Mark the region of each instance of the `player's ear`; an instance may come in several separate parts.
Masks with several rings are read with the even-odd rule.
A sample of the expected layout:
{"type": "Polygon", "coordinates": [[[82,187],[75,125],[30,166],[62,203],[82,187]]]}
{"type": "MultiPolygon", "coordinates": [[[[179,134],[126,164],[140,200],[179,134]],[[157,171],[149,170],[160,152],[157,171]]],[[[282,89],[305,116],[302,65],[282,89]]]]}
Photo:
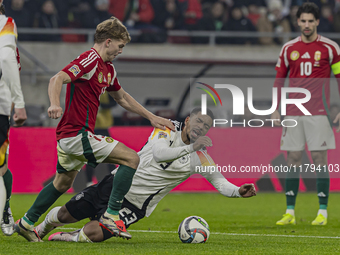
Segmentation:
{"type": "Polygon", "coordinates": [[[105,45],[107,47],[109,47],[112,42],[112,41],[109,37],[107,40],[106,38],[105,45]]]}
{"type": "Polygon", "coordinates": [[[320,20],[318,18],[316,21],[316,26],[318,26],[320,22],[320,20]]]}
{"type": "Polygon", "coordinates": [[[185,124],[186,126],[187,124],[190,120],[190,116],[187,116],[184,122],[185,124]]]}

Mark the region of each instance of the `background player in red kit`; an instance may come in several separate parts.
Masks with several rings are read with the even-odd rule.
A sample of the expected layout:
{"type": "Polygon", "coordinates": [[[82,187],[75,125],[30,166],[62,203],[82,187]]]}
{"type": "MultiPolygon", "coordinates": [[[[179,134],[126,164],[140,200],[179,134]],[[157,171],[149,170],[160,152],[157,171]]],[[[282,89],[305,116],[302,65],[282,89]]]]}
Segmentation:
{"type": "Polygon", "coordinates": [[[154,115],[142,106],[126,92],[121,87],[117,78],[117,74],[111,61],[122,52],[123,48],[131,39],[125,26],[117,19],[113,17],[97,25],[94,40],[95,44],[91,50],[85,52],[64,68],[50,80],[48,91],[51,104],[48,110],[49,117],[56,119],[62,115],[62,110],[59,99],[62,85],[67,83],[67,90],[64,115],[59,123],[56,131],[58,144],[57,148],[58,154],[57,173],[55,179],[40,192],[35,202],[25,215],[14,225],[14,230],[29,241],[36,242],[41,241],[34,229],[34,224],[45,211],[65,192],[70,188],[77,174],[85,163],[94,167],[100,163],[112,163],[121,165],[117,172],[107,210],[99,221],[114,236],[118,236],[129,239],[131,235],[127,232],[124,223],[119,218],[119,211],[122,205],[123,198],[130,188],[133,176],[139,163],[139,158],[136,152],[122,144],[112,138],[93,134],[100,96],[106,91],[123,107],[148,119],[154,127],[165,130],[165,127],[176,130],[171,121],[154,115]]]}
{"type": "MultiPolygon", "coordinates": [[[[311,99],[303,106],[309,111],[312,116],[306,115],[293,105],[287,106],[287,118],[297,120],[297,126],[283,129],[281,140],[281,150],[288,151],[287,158],[288,165],[301,166],[302,154],[306,142],[311,153],[314,165],[320,169],[316,171],[317,177],[317,189],[320,207],[316,217],[312,225],[327,225],[327,208],[329,192],[329,174],[327,168],[327,149],[335,149],[335,141],[330,121],[328,117],[329,113],[330,90],[329,85],[331,68],[339,83],[340,71],[340,47],[333,41],[317,34],[317,27],[319,23],[319,8],[313,3],[304,3],[298,10],[297,15],[298,23],[302,33],[299,37],[286,43],[282,48],[278,62],[276,66],[277,74],[274,86],[280,88],[284,86],[284,81],[289,71],[289,86],[307,89],[311,94],[311,99]]],[[[277,221],[276,225],[296,224],[294,211],[296,198],[299,187],[299,171],[287,173],[285,188],[287,205],[286,212],[281,220],[277,221]]],[[[288,98],[300,98],[306,96],[301,93],[291,93],[288,98]]],[[[275,111],[272,115],[272,119],[280,119],[279,111],[275,111]]],[[[334,122],[340,121],[340,114],[338,114],[334,122]]],[[[277,120],[275,124],[280,124],[277,120]]]]}

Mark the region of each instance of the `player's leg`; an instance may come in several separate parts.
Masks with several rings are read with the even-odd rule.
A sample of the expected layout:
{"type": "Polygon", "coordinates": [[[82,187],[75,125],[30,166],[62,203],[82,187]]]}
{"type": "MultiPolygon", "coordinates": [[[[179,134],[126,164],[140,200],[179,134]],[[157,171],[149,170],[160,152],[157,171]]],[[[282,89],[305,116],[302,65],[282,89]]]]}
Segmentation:
{"type": "MultiPolygon", "coordinates": [[[[288,172],[286,176],[285,185],[286,205],[287,205],[286,214],[289,214],[295,217],[295,208],[296,198],[298,193],[299,187],[299,180],[300,182],[299,176],[299,172],[298,170],[296,171],[288,172]]],[[[296,166],[296,169],[300,169],[297,167],[301,166],[302,162],[302,151],[290,151],[288,152],[287,153],[287,162],[288,166],[296,166]]]]}
{"type": "Polygon", "coordinates": [[[297,171],[292,171],[287,173],[285,181],[286,209],[286,213],[284,214],[282,219],[276,222],[277,225],[296,224],[295,217],[295,205],[299,187],[299,173],[298,169],[301,164],[302,156],[302,151],[304,150],[305,142],[305,138],[303,124],[301,118],[298,116],[288,116],[284,119],[294,119],[298,124],[294,127],[284,127],[282,132],[281,141],[281,150],[287,151],[287,166],[296,166],[289,169],[297,169],[297,171]]]}
{"type": "Polygon", "coordinates": [[[9,117],[4,115],[0,115],[0,220],[1,224],[3,220],[3,214],[7,198],[7,194],[6,187],[10,185],[6,184],[5,179],[2,177],[6,174],[7,170],[7,153],[6,155],[8,144],[9,144],[8,135],[10,125],[9,124],[9,117]]]}
{"type": "Polygon", "coordinates": [[[26,239],[31,242],[37,242],[41,241],[39,237],[34,228],[34,225],[38,220],[42,214],[46,212],[51,205],[65,192],[71,187],[74,180],[78,171],[68,171],[70,172],[57,173],[55,179],[50,183],[44,187],[38,195],[35,201],[31,207],[27,212],[21,219],[17,221],[14,227],[15,232],[21,235],[26,239]]]}
{"type": "MultiPolygon", "coordinates": [[[[1,229],[4,234],[8,236],[12,235],[14,233],[13,228],[14,224],[14,220],[12,214],[9,204],[10,199],[12,190],[12,184],[13,180],[11,171],[8,169],[6,163],[3,168],[0,171],[1,172],[0,176],[2,174],[5,169],[6,173],[2,176],[5,189],[6,192],[1,195],[6,195],[5,199],[6,199],[5,205],[3,210],[1,211],[3,212],[2,216],[1,225],[1,229]]],[[[8,157],[6,154],[6,158],[8,157]]]]}
{"type": "Polygon", "coordinates": [[[82,139],[82,134],[80,134],[75,137],[65,138],[58,141],[57,149],[58,153],[57,173],[54,180],[42,189],[31,208],[27,212],[15,225],[13,229],[29,241],[33,242],[37,242],[41,241],[34,228],[34,225],[42,214],[46,212],[51,205],[65,192],[71,187],[77,174],[85,164],[86,159],[84,156],[84,150],[82,139]]]}
{"type": "MultiPolygon", "coordinates": [[[[97,215],[88,223],[81,229],[71,232],[59,232],[52,235],[49,238],[50,241],[60,241],[83,242],[101,242],[106,240],[117,235],[103,224],[96,220],[101,217],[101,214],[105,212],[104,208],[96,212],[97,215]]],[[[131,225],[137,223],[140,219],[144,218],[146,213],[145,209],[140,209],[135,206],[125,199],[124,199],[123,203],[122,208],[119,212],[120,219],[122,220],[127,228],[131,225]]]]}
{"type": "Polygon", "coordinates": [[[329,191],[329,181],[330,183],[327,161],[327,149],[335,149],[335,140],[334,135],[331,124],[327,116],[308,116],[304,116],[304,117],[308,123],[308,127],[305,132],[306,132],[307,140],[308,147],[311,152],[312,159],[314,164],[316,168],[317,184],[317,191],[319,199],[319,210],[315,219],[312,223],[312,225],[327,225],[327,210],[329,191]]]}
{"type": "Polygon", "coordinates": [[[311,153],[313,161],[313,163],[317,169],[319,167],[320,171],[316,171],[317,179],[317,194],[319,198],[319,209],[317,213],[317,217],[315,219],[312,223],[312,225],[326,225],[327,223],[327,218],[328,216],[327,211],[329,192],[330,181],[329,174],[327,167],[327,152],[326,150],[324,151],[312,151],[311,153]]]}
{"type": "Polygon", "coordinates": [[[117,171],[113,180],[113,184],[107,210],[101,218],[100,222],[113,232],[115,235],[120,236],[124,238],[130,239],[131,235],[127,232],[124,224],[119,217],[119,211],[122,207],[124,197],[129,190],[132,183],[132,179],[138,166],[139,162],[139,157],[135,151],[127,147],[123,143],[118,143],[114,148],[107,158],[102,162],[107,163],[114,163],[120,165],[117,171]]]}

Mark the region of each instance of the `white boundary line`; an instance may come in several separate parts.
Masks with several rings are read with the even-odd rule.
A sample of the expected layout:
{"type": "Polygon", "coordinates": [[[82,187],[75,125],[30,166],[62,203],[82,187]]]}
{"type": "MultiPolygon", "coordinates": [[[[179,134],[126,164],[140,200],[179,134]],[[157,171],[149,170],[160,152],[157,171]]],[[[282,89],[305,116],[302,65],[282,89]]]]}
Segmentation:
{"type": "MultiPolygon", "coordinates": [[[[340,239],[340,236],[318,236],[298,235],[286,235],[266,234],[252,234],[232,233],[226,233],[216,232],[212,232],[209,234],[216,235],[220,235],[239,236],[247,236],[266,237],[278,237],[297,238],[308,238],[327,239],[340,239]]],[[[173,234],[177,234],[177,231],[161,231],[143,230],[129,230],[129,232],[149,233],[158,233],[173,234]]],[[[57,229],[66,230],[75,230],[79,228],[71,228],[61,227],[57,229]]]]}

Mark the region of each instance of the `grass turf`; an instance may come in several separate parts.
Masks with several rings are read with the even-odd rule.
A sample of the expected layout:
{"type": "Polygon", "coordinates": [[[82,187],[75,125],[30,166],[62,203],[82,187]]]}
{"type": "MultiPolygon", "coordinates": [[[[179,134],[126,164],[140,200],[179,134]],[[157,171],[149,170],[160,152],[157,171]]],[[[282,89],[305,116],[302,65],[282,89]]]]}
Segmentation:
{"type": "MultiPolygon", "coordinates": [[[[102,243],[85,244],[81,243],[48,242],[45,236],[45,243],[30,243],[15,234],[9,238],[0,233],[0,254],[150,254],[332,254],[340,254],[340,238],[333,238],[339,235],[340,217],[337,213],[340,209],[339,199],[340,194],[330,194],[328,226],[311,226],[311,221],[315,218],[318,207],[318,199],[315,193],[303,193],[298,195],[296,211],[297,226],[276,226],[275,223],[285,211],[285,194],[261,193],[255,197],[247,199],[229,199],[217,194],[172,194],[167,196],[161,201],[152,215],[131,226],[129,230],[134,237],[128,241],[116,238],[112,238],[102,243]],[[199,215],[207,221],[211,230],[211,234],[206,244],[185,244],[181,243],[176,232],[179,224],[184,218],[191,215],[199,215]],[[142,232],[138,230],[147,230],[147,232],[142,232]]],[[[32,204],[37,195],[12,195],[11,206],[15,219],[20,218],[32,204]]],[[[59,231],[71,231],[76,228],[82,227],[86,220],[78,223],[68,225],[59,231]]],[[[64,194],[53,206],[62,205],[72,196],[64,194]]]]}

